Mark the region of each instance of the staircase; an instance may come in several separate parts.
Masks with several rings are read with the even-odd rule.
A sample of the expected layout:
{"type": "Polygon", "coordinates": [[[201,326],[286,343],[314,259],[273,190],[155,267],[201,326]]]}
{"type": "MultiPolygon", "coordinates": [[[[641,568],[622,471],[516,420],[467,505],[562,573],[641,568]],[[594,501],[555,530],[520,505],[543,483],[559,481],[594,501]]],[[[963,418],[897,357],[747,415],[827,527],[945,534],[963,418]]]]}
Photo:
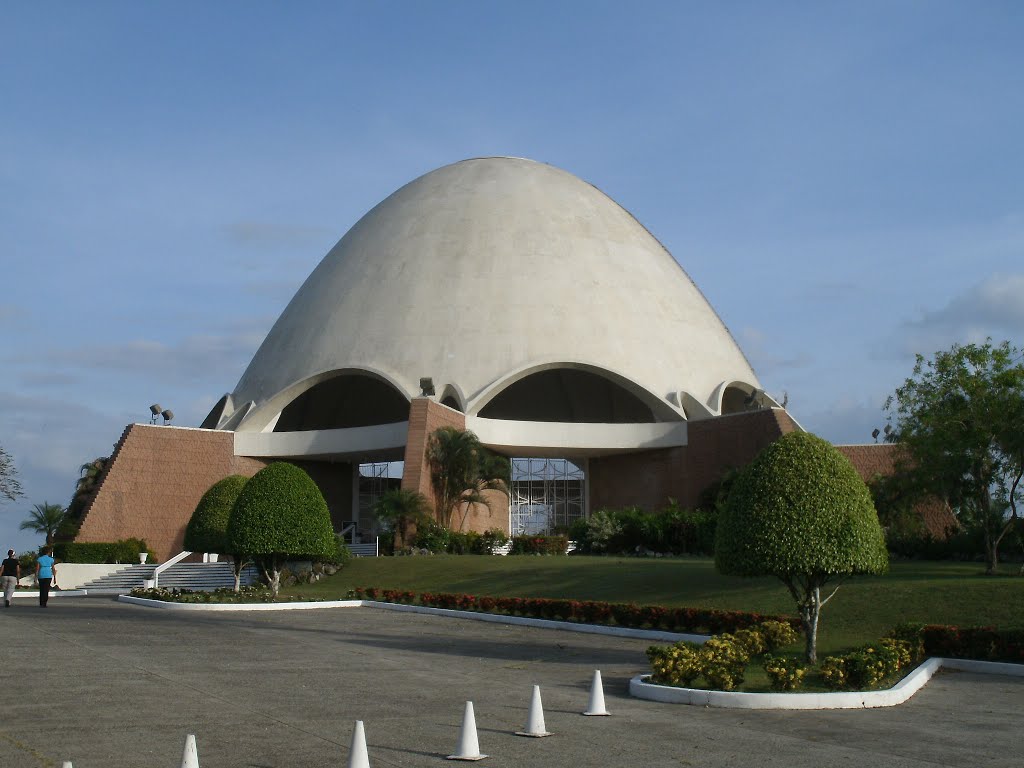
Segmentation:
{"type": "MultiPolygon", "coordinates": [[[[215,563],[177,563],[161,573],[159,579],[159,587],[167,589],[188,589],[194,591],[212,591],[220,587],[234,588],[233,566],[229,561],[215,563]]],[[[142,565],[135,564],[124,568],[101,578],[88,582],[81,587],[91,594],[126,594],[133,589],[144,587],[146,580],[153,578],[153,573],[157,566],[152,564],[142,565]]],[[[248,565],[243,571],[241,577],[241,585],[248,585],[258,581],[258,571],[253,567],[248,565]]]]}

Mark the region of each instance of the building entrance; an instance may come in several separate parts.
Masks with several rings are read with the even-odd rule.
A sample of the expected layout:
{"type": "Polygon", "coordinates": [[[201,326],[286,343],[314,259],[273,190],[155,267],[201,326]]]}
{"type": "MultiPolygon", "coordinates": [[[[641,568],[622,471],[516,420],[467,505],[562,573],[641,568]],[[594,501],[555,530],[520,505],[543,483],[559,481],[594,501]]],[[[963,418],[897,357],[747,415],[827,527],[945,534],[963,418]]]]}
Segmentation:
{"type": "Polygon", "coordinates": [[[566,459],[522,458],[512,458],[512,485],[510,497],[510,531],[512,535],[537,534],[570,528],[573,522],[586,516],[586,501],[585,462],[566,459]]]}

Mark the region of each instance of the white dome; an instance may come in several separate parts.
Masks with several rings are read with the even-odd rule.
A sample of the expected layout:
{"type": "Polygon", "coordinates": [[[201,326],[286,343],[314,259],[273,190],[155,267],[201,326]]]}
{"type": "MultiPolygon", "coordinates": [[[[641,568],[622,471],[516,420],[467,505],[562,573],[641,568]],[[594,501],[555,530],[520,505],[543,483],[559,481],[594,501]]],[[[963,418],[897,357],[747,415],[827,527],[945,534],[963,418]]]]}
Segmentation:
{"type": "Polygon", "coordinates": [[[525,159],[488,158],[463,161],[435,170],[407,184],[368,212],[323,259],[280,316],[229,398],[218,426],[246,431],[271,429],[283,408],[314,385],[343,373],[365,373],[389,384],[407,399],[420,395],[420,378],[431,377],[439,399],[448,395],[467,415],[475,416],[506,387],[540,370],[587,370],[619,385],[649,405],[657,422],[713,415],[721,411],[723,394],[730,385],[748,393],[759,386],[752,369],[722,322],[686,273],[660,243],[626,211],[595,187],[560,169],[525,159]]]}

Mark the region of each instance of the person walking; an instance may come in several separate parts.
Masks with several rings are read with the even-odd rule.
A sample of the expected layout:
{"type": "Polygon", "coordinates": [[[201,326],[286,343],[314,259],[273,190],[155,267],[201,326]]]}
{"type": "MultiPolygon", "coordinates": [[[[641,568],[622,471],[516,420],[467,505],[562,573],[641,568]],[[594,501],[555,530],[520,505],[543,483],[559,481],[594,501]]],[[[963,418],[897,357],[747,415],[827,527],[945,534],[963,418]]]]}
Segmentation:
{"type": "Polygon", "coordinates": [[[42,549],[42,554],[38,557],[36,567],[36,576],[38,584],[39,594],[39,603],[41,607],[47,607],[48,598],[51,586],[57,587],[56,580],[56,570],[55,561],[52,555],[52,547],[47,546],[42,549]]]}
{"type": "Polygon", "coordinates": [[[12,549],[8,551],[8,557],[2,563],[2,585],[4,596],[5,607],[9,608],[20,577],[20,564],[19,560],[15,558],[15,551],[12,549]]]}

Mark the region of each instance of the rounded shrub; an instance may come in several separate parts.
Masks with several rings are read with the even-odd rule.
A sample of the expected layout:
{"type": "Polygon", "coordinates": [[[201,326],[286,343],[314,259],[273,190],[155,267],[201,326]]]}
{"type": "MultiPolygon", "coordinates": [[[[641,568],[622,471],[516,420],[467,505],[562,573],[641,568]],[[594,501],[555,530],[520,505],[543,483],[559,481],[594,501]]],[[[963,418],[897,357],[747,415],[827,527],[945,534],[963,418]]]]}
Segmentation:
{"type": "Polygon", "coordinates": [[[735,484],[718,525],[716,541],[716,564],[723,572],[743,576],[757,576],[792,573],[854,574],[884,572],[888,562],[883,533],[868,488],[845,456],[827,441],[806,432],[793,432],[767,447],[735,484]]]}
{"type": "Polygon", "coordinates": [[[333,557],[337,551],[337,545],[326,503],[319,489],[306,472],[292,464],[278,462],[265,467],[248,481],[238,496],[230,517],[226,536],[228,547],[234,552],[242,552],[253,557],[265,570],[276,595],[278,575],[283,561],[289,558],[306,558],[319,559],[333,557]]]}
{"type": "Polygon", "coordinates": [[[215,483],[206,491],[198,503],[186,528],[184,540],[184,548],[195,552],[228,553],[226,534],[232,509],[248,478],[240,475],[230,475],[215,483]]]}
{"type": "Polygon", "coordinates": [[[807,639],[807,656],[810,661],[816,660],[816,635],[820,608],[831,596],[822,597],[820,589],[830,582],[840,582],[853,574],[882,573],[888,568],[888,556],[882,531],[869,490],[848,459],[827,441],[804,431],[787,434],[764,449],[736,481],[721,512],[716,533],[715,564],[722,573],[749,577],[774,575],[784,582],[796,599],[807,639]]]}

